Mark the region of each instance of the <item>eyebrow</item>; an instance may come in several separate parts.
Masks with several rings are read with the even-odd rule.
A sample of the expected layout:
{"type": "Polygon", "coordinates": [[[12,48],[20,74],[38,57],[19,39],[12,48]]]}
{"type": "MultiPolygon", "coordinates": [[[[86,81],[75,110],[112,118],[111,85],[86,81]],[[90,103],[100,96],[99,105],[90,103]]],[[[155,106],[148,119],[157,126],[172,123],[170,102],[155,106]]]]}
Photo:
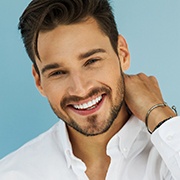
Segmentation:
{"type": "Polygon", "coordinates": [[[93,49],[85,53],[83,53],[79,55],[79,59],[84,59],[89,57],[97,53],[105,53],[107,52],[103,49],[99,48],[97,49],[93,49]]]}
{"type": "Polygon", "coordinates": [[[59,68],[61,66],[57,63],[52,63],[54,64],[49,64],[44,66],[41,71],[42,75],[43,74],[47,71],[53,69],[59,68]]]}
{"type": "MultiPolygon", "coordinates": [[[[83,59],[87,58],[97,53],[105,53],[107,52],[103,49],[99,48],[98,49],[94,49],[90,50],[87,52],[80,54],[78,57],[80,60],[83,59]]],[[[42,68],[41,73],[43,74],[47,71],[49,70],[56,69],[60,67],[61,67],[61,65],[57,63],[54,63],[46,65],[42,68]]]]}

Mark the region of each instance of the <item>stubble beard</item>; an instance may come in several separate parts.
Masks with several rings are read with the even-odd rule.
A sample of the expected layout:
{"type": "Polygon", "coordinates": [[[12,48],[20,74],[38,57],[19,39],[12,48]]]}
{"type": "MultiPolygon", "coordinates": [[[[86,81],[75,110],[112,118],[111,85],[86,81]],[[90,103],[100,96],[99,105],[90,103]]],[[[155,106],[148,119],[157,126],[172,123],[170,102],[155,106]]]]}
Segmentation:
{"type": "MultiPolygon", "coordinates": [[[[124,93],[125,89],[123,76],[121,76],[117,82],[116,95],[115,99],[115,103],[112,102],[112,106],[110,110],[109,111],[109,116],[105,121],[104,119],[104,124],[100,126],[98,122],[98,119],[101,118],[96,115],[88,116],[86,120],[87,124],[87,126],[86,127],[82,127],[72,118],[68,117],[68,118],[63,115],[62,114],[60,111],[53,107],[53,105],[49,102],[52,109],[56,115],[59,119],[63,120],[66,125],[71,127],[77,131],[78,132],[86,136],[95,136],[107,132],[117,117],[119,113],[124,102],[124,93]]],[[[107,95],[110,97],[112,97],[110,91],[107,95]]],[[[93,91],[91,94],[93,95],[93,91]]],[[[109,90],[105,91],[108,92],[108,91],[109,90]]]]}

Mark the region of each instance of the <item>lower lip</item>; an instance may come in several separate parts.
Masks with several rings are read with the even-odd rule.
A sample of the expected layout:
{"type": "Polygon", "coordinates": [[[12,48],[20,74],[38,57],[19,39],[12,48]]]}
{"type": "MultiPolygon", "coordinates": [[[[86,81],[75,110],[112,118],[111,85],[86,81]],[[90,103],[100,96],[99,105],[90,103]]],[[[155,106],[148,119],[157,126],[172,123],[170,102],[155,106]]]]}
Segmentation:
{"type": "Polygon", "coordinates": [[[104,96],[103,94],[102,99],[98,104],[98,105],[95,106],[97,107],[87,110],[89,109],[83,110],[79,110],[75,109],[72,107],[70,107],[74,112],[80,115],[81,115],[85,116],[90,115],[98,111],[101,107],[105,99],[105,95],[104,96]]]}

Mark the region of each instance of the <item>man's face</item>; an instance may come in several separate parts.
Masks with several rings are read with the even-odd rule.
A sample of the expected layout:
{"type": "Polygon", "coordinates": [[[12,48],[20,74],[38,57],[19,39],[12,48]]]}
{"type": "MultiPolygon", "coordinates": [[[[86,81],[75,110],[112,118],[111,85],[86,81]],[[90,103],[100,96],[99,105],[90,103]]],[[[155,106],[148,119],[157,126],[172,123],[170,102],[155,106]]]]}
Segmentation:
{"type": "Polygon", "coordinates": [[[118,117],[124,97],[124,86],[119,57],[117,55],[114,51],[108,38],[99,28],[97,24],[92,18],[87,21],[71,25],[62,25],[49,32],[40,32],[38,40],[38,50],[42,61],[36,60],[40,73],[40,79],[36,71],[33,72],[37,86],[42,94],[46,96],[48,99],[52,108],[58,117],[62,119],[67,125],[72,127],[83,134],[89,136],[100,134],[108,130],[114,120],[118,117]]]}

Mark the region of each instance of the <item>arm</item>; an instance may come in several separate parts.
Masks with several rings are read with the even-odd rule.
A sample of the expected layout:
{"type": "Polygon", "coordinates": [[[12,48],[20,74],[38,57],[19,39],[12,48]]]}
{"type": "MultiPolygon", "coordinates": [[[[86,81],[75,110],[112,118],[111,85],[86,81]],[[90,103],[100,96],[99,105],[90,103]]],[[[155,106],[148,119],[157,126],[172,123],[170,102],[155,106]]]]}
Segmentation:
{"type": "MultiPolygon", "coordinates": [[[[145,76],[147,75],[140,73],[142,74],[135,75],[129,76],[131,75],[125,75],[125,87],[126,95],[125,99],[128,106],[132,113],[141,120],[145,122],[146,115],[150,108],[157,104],[161,104],[164,103],[160,89],[157,81],[155,77],[151,76],[145,76]]],[[[172,109],[168,106],[163,106],[156,108],[152,111],[151,112],[148,117],[148,127],[152,132],[158,124],[164,120],[170,118],[168,117],[172,117],[176,116],[176,115],[172,109]]]]}
{"type": "MultiPolygon", "coordinates": [[[[172,117],[153,132],[151,138],[152,142],[156,148],[167,166],[169,171],[171,175],[174,179],[180,179],[180,117],[175,117],[176,115],[170,107],[166,106],[162,106],[154,109],[150,112],[148,119],[148,127],[152,132],[157,125],[165,119],[172,117]]],[[[134,76],[125,75],[125,81],[126,95],[125,99],[128,106],[132,113],[141,120],[145,122],[146,115],[150,108],[157,104],[160,104],[164,102],[158,83],[155,77],[151,76],[149,77],[144,74],[132,75],[134,76]]]]}

